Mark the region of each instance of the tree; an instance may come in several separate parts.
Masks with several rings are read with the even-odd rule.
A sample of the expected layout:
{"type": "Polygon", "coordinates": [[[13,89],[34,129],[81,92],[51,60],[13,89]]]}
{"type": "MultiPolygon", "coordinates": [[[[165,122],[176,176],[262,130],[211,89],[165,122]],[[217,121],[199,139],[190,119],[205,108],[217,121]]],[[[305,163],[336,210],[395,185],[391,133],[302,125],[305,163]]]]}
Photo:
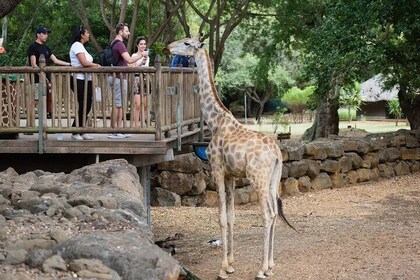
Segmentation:
{"type": "Polygon", "coordinates": [[[293,87],[287,91],[281,99],[281,101],[285,103],[292,113],[293,117],[295,123],[299,123],[303,122],[303,114],[306,109],[311,96],[315,90],[315,86],[309,86],[302,90],[297,87],[293,87]]]}
{"type": "Polygon", "coordinates": [[[0,3],[0,19],[2,18],[12,11],[19,3],[23,1],[24,0],[2,0],[0,3]]]}

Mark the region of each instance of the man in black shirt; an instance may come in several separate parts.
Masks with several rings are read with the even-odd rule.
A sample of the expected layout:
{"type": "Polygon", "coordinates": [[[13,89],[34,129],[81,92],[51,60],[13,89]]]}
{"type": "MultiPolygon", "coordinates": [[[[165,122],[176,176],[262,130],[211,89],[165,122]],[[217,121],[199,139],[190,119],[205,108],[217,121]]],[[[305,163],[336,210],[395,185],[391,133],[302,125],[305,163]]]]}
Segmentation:
{"type": "MultiPolygon", "coordinates": [[[[63,61],[59,59],[54,55],[49,47],[45,45],[48,38],[48,34],[51,31],[42,26],[40,26],[35,30],[36,40],[29,46],[28,53],[28,58],[30,66],[35,67],[39,67],[39,63],[40,55],[43,54],[45,58],[46,63],[47,67],[51,61],[58,65],[67,66],[71,66],[70,62],[63,61]]],[[[49,89],[47,96],[47,112],[50,113],[52,112],[52,107],[50,95],[51,94],[49,89]]],[[[50,75],[51,74],[47,73],[47,86],[50,90],[50,75]]],[[[39,76],[35,74],[35,83],[39,83],[39,76]]]]}

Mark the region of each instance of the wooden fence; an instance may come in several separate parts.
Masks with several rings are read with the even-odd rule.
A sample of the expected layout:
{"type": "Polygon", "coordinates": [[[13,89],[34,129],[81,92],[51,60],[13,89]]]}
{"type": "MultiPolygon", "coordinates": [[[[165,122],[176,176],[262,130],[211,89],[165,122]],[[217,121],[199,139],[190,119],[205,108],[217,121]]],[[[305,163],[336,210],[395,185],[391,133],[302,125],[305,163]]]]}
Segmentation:
{"type": "MultiPolygon", "coordinates": [[[[174,68],[162,67],[158,57],[154,67],[115,67],[83,68],[47,66],[40,61],[40,68],[26,67],[0,67],[2,96],[0,103],[1,112],[0,133],[38,133],[44,137],[51,133],[114,133],[155,134],[155,139],[160,140],[164,134],[167,138],[175,128],[179,135],[185,127],[191,129],[200,124],[200,112],[198,88],[198,78],[194,68],[174,68]],[[92,108],[87,120],[82,121],[83,125],[79,126],[77,94],[71,89],[76,87],[76,73],[83,73],[85,79],[92,76],[93,92],[92,108]],[[127,98],[123,99],[123,127],[115,127],[111,117],[116,110],[115,101],[115,87],[111,87],[109,83],[114,84],[117,78],[127,80],[127,89],[121,82],[122,90],[127,92],[127,98]],[[136,78],[139,80],[140,102],[140,123],[137,127],[134,118],[134,95],[136,78]],[[46,80],[46,76],[50,76],[50,90],[46,80]],[[39,83],[35,83],[35,77],[39,76],[39,83]],[[49,103],[47,101],[47,94],[50,94],[49,103]]],[[[85,82],[84,100],[87,101],[87,82],[85,82]]],[[[86,104],[82,110],[87,111],[86,104]]]]}

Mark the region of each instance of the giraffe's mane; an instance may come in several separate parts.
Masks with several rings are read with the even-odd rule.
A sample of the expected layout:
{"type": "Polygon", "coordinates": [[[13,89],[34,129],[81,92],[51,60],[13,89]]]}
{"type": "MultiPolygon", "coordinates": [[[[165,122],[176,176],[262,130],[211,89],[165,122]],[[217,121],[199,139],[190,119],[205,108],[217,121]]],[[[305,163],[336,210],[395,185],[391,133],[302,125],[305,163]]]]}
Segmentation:
{"type": "Polygon", "coordinates": [[[231,114],[230,110],[228,110],[220,99],[219,95],[217,93],[214,82],[214,78],[212,74],[213,72],[211,68],[211,66],[209,54],[207,49],[203,49],[204,51],[206,62],[208,69],[209,77],[211,88],[212,93],[216,101],[221,108],[228,113],[231,114]]]}

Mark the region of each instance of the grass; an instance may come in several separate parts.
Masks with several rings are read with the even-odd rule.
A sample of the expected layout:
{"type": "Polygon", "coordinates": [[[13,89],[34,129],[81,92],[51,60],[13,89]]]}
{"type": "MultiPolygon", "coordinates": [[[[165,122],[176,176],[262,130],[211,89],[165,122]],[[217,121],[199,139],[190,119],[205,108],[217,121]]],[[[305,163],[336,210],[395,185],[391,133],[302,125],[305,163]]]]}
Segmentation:
{"type": "MultiPolygon", "coordinates": [[[[353,121],[350,123],[347,121],[340,121],[339,126],[340,129],[346,129],[348,125],[351,125],[353,128],[362,129],[369,133],[376,133],[391,132],[396,131],[400,129],[410,129],[409,125],[406,125],[405,121],[401,122],[400,120],[397,127],[394,120],[385,121],[353,121]]],[[[306,129],[312,126],[312,123],[302,123],[300,124],[290,124],[291,130],[291,135],[297,137],[303,135],[306,129]]],[[[273,125],[268,123],[268,120],[266,120],[260,125],[248,125],[248,127],[254,130],[266,133],[273,133],[274,129],[273,125]]],[[[280,126],[276,133],[288,132],[289,128],[284,129],[280,126]]]]}

